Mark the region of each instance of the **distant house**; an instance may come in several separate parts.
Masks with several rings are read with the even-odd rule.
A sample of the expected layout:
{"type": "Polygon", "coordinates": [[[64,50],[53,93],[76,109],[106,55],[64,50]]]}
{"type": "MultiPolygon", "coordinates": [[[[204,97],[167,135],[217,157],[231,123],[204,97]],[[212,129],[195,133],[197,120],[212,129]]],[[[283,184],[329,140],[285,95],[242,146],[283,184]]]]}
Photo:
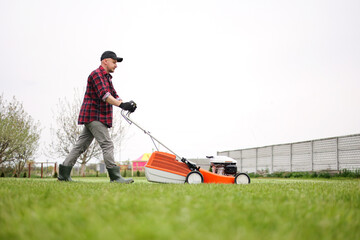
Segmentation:
{"type": "Polygon", "coordinates": [[[147,153],[143,154],[138,158],[137,159],[132,161],[132,167],[133,171],[142,171],[146,170],[144,168],[151,155],[151,153],[147,153]]]}
{"type": "Polygon", "coordinates": [[[122,171],[126,170],[130,170],[130,165],[126,164],[121,164],[119,165],[120,167],[121,172],[122,171]]]}
{"type": "Polygon", "coordinates": [[[99,171],[99,173],[106,173],[106,167],[104,163],[99,163],[97,166],[97,171],[99,171]]]}

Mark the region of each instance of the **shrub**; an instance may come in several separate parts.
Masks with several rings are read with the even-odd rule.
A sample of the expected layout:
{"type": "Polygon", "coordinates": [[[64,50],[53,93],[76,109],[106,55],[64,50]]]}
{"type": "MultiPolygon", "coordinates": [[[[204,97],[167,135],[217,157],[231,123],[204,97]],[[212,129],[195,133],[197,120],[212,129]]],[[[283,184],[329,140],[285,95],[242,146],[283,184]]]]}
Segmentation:
{"type": "Polygon", "coordinates": [[[348,169],[343,169],[342,171],[341,169],[337,175],[339,177],[355,178],[360,178],[360,169],[356,169],[355,171],[347,170],[348,169]]]}
{"type": "Polygon", "coordinates": [[[293,172],[291,176],[291,177],[296,178],[303,178],[304,177],[304,173],[300,172],[293,172]]]}
{"type": "Polygon", "coordinates": [[[313,178],[317,178],[318,176],[319,175],[315,172],[314,172],[310,174],[310,177],[313,178]]]}
{"type": "Polygon", "coordinates": [[[320,172],[318,176],[320,178],[331,178],[331,176],[329,172],[320,172]]]}
{"type": "Polygon", "coordinates": [[[272,174],[274,175],[272,176],[282,178],[285,173],[283,172],[276,172],[272,174]]]}
{"type": "Polygon", "coordinates": [[[304,172],[303,175],[304,178],[310,178],[311,177],[309,172],[304,172]]]}
{"type": "Polygon", "coordinates": [[[53,175],[53,178],[57,178],[58,177],[58,173],[55,171],[53,175]]]}
{"type": "Polygon", "coordinates": [[[288,178],[292,177],[292,172],[286,172],[288,173],[284,173],[283,176],[284,178],[288,178]]]}
{"type": "Polygon", "coordinates": [[[354,171],[354,178],[360,178],[360,169],[358,169],[354,171]]]}
{"type": "Polygon", "coordinates": [[[23,178],[26,178],[27,176],[26,172],[23,173],[23,178]]]}
{"type": "Polygon", "coordinates": [[[351,170],[344,169],[342,170],[340,170],[339,175],[341,177],[353,177],[353,172],[349,171],[351,170]]]}
{"type": "Polygon", "coordinates": [[[247,174],[252,178],[255,178],[264,176],[265,177],[286,178],[328,178],[337,177],[356,178],[360,178],[360,169],[354,170],[356,171],[352,171],[345,169],[340,171],[336,175],[326,171],[320,172],[280,172],[266,173],[266,172],[262,174],[256,173],[251,173],[247,174]]]}
{"type": "Polygon", "coordinates": [[[248,173],[249,177],[252,178],[256,178],[261,177],[263,176],[257,173],[248,173]]]}
{"type": "Polygon", "coordinates": [[[140,177],[140,172],[141,171],[137,170],[136,175],[138,177],[140,177]]]}

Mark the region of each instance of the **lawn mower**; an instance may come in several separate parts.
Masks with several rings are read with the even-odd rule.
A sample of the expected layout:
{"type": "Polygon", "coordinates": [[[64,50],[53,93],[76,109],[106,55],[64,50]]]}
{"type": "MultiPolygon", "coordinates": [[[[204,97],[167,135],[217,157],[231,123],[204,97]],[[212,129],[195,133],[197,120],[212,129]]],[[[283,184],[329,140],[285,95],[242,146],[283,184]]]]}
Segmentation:
{"type": "Polygon", "coordinates": [[[245,173],[241,173],[237,172],[237,168],[235,160],[226,156],[207,156],[210,162],[211,171],[208,171],[201,168],[194,163],[178,155],[150,134],[150,132],[145,130],[131,119],[130,116],[131,112],[122,110],[121,114],[130,125],[134,124],[150,137],[154,144],[157,151],[153,152],[145,166],[145,174],[148,181],[160,183],[186,183],[190,184],[209,183],[238,184],[250,184],[250,177],[245,173]],[[154,143],[156,142],[167,149],[170,153],[159,151],[158,146],[154,143]]]}

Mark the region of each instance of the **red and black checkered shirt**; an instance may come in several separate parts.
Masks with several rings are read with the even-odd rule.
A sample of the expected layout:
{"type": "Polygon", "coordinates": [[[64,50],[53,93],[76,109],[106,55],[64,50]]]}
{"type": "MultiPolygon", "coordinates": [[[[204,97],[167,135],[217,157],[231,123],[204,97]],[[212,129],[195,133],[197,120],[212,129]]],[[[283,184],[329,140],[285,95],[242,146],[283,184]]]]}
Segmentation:
{"type": "Polygon", "coordinates": [[[108,127],[112,127],[113,110],[112,105],[106,102],[106,98],[111,95],[116,99],[120,100],[114,88],[111,80],[112,76],[106,72],[104,68],[101,66],[95,70],[89,75],[85,94],[78,120],[78,124],[84,124],[89,123],[93,121],[100,121],[108,127]]]}

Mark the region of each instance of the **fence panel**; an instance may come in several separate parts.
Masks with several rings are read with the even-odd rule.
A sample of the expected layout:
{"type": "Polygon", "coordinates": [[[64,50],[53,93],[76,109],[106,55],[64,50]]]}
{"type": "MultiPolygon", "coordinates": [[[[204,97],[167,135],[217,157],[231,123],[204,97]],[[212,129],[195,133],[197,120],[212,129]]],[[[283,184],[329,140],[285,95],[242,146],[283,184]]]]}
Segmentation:
{"type": "Polygon", "coordinates": [[[271,171],[272,167],[272,148],[270,147],[261,147],[263,148],[258,148],[258,153],[257,158],[258,156],[257,166],[257,170],[258,170],[262,171],[267,170],[271,171]]]}
{"type": "Polygon", "coordinates": [[[256,170],[256,149],[247,149],[242,151],[242,171],[245,172],[255,172],[256,170]]]}
{"type": "Polygon", "coordinates": [[[255,172],[267,170],[271,172],[311,171],[320,171],[324,170],[337,171],[344,169],[353,170],[360,169],[360,134],[352,135],[336,137],[324,139],[319,139],[308,141],[261,147],[248,149],[241,149],[229,151],[218,152],[218,155],[229,156],[238,161],[238,169],[244,172],[255,172]]]}
{"type": "Polygon", "coordinates": [[[292,171],[310,171],[312,170],[311,165],[312,167],[312,142],[305,142],[303,143],[298,143],[292,144],[292,168],[291,166],[292,171]]]}
{"type": "Polygon", "coordinates": [[[360,169],[360,135],[358,136],[349,136],[339,137],[338,142],[338,147],[339,153],[338,157],[339,163],[339,168],[342,169],[348,169],[352,170],[356,169],[360,169]]]}
{"type": "Polygon", "coordinates": [[[291,145],[289,144],[285,145],[275,145],[273,148],[273,162],[274,160],[273,167],[273,171],[278,172],[286,171],[290,171],[290,159],[291,145]]]}

